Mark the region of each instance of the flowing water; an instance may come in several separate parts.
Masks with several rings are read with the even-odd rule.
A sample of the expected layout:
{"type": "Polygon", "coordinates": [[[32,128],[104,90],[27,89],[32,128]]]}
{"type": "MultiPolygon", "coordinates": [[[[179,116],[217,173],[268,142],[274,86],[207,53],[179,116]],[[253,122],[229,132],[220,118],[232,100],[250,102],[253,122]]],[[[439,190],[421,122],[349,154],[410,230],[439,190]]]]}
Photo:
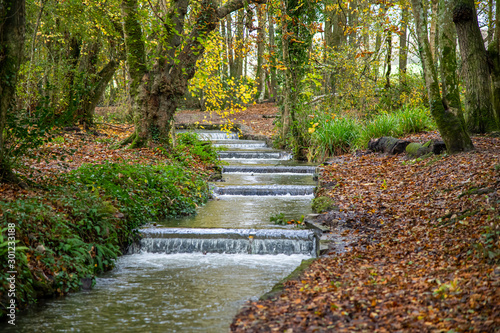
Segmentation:
{"type": "Polygon", "coordinates": [[[298,219],[301,215],[309,213],[315,184],[313,180],[314,167],[294,162],[289,153],[267,148],[264,141],[238,140],[236,134],[228,134],[218,131],[204,131],[199,135],[206,140],[211,140],[216,147],[226,147],[219,156],[228,162],[223,171],[223,181],[213,184],[214,200],[199,208],[195,216],[158,222],[141,230],[144,239],[131,249],[131,253],[118,258],[115,269],[97,278],[96,285],[92,290],[75,293],[60,299],[50,300],[18,316],[15,327],[0,324],[0,332],[107,332],[123,330],[129,332],[227,332],[232,318],[245,301],[257,298],[297,267],[302,260],[317,255],[318,239],[312,231],[295,229],[270,223],[270,217],[280,213],[290,219],[298,219]]]}

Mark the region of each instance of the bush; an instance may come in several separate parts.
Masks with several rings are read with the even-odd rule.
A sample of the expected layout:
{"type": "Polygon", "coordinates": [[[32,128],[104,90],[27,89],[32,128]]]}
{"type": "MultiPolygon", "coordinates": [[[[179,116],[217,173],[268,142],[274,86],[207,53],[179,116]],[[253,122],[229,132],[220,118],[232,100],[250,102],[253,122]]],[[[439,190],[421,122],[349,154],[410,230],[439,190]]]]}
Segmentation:
{"type": "Polygon", "coordinates": [[[360,134],[360,125],[356,119],[348,117],[335,117],[335,114],[332,119],[321,119],[321,126],[318,126],[318,129],[313,132],[313,141],[318,147],[320,156],[330,156],[345,153],[349,151],[357,140],[360,134]]]}
{"type": "Polygon", "coordinates": [[[134,165],[109,163],[102,165],[85,165],[68,175],[68,180],[73,188],[78,189],[85,188],[89,191],[94,193],[104,201],[108,201],[121,212],[125,214],[128,219],[134,221],[135,226],[154,220],[188,215],[194,213],[197,206],[206,202],[209,197],[209,189],[203,178],[179,165],[134,165]]]}

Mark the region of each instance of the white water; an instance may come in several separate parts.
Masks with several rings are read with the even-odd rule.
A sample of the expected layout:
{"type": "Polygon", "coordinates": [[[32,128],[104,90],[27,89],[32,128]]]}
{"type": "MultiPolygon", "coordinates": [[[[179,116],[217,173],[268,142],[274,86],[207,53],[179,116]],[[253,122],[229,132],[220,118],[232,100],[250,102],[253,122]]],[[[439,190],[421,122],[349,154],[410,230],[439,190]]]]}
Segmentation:
{"type": "Polygon", "coordinates": [[[16,328],[0,326],[0,331],[5,332],[173,332],[225,332],[229,323],[239,307],[248,299],[253,299],[269,290],[276,282],[287,275],[307,257],[303,255],[249,255],[235,254],[231,255],[215,254],[161,254],[144,253],[124,256],[118,260],[117,268],[97,280],[97,284],[92,291],[75,293],[61,299],[48,302],[45,306],[24,316],[18,316],[16,328]]]}

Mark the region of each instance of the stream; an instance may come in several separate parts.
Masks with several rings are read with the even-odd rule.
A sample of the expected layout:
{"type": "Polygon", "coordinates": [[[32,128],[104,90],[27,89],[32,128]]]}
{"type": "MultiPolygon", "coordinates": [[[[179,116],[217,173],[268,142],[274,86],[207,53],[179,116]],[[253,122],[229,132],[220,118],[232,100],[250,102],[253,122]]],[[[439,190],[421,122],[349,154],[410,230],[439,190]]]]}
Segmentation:
{"type": "Polygon", "coordinates": [[[226,147],[219,154],[220,158],[228,162],[223,171],[223,181],[213,183],[214,200],[199,208],[195,216],[161,221],[141,229],[144,239],[127,254],[117,259],[116,268],[98,277],[92,290],[73,293],[65,297],[46,301],[17,316],[15,328],[3,322],[0,327],[1,332],[108,332],[122,330],[130,332],[226,332],[236,312],[247,300],[256,299],[271,289],[273,285],[293,271],[305,259],[316,256],[318,249],[318,240],[314,232],[271,223],[269,217],[282,213],[288,219],[297,219],[309,213],[315,185],[313,178],[315,167],[293,161],[289,153],[269,148],[263,141],[239,140],[236,134],[229,135],[219,131],[203,131],[198,134],[205,140],[211,140],[216,147],[226,147]]]}

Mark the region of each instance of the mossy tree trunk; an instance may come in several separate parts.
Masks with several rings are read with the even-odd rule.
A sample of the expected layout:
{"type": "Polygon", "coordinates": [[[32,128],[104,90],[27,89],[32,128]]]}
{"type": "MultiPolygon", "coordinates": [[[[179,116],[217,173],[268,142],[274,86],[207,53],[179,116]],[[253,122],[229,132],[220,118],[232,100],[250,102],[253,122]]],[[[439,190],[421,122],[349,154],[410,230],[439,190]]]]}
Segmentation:
{"type": "Polygon", "coordinates": [[[401,21],[400,25],[401,25],[400,31],[399,42],[399,75],[401,84],[406,84],[406,77],[408,57],[408,50],[407,43],[408,45],[407,35],[409,14],[408,13],[408,8],[405,1],[401,1],[401,21]]]}
{"type": "Polygon", "coordinates": [[[497,129],[498,125],[493,109],[489,66],[485,46],[478,23],[474,0],[453,0],[453,19],[457,32],[465,76],[466,90],[465,108],[466,112],[466,126],[469,131],[473,133],[485,133],[497,129]]]}
{"type": "Polygon", "coordinates": [[[493,35],[492,40],[488,46],[488,55],[490,60],[491,66],[492,94],[492,102],[496,118],[500,123],[500,26],[499,28],[500,20],[500,6],[496,4],[495,22],[496,28],[493,35]]]}
{"type": "Polygon", "coordinates": [[[132,106],[136,122],[136,130],[133,136],[125,141],[132,142],[130,148],[140,147],[150,142],[169,145],[172,123],[179,101],[184,95],[187,89],[188,81],[194,76],[196,69],[196,63],[203,54],[204,48],[203,44],[209,33],[215,29],[220,20],[229,14],[244,7],[245,3],[264,3],[264,0],[231,0],[220,6],[213,0],[203,0],[200,5],[199,14],[195,19],[189,35],[184,36],[184,24],[190,1],[186,0],[179,0],[171,2],[164,17],[164,28],[162,32],[161,41],[163,51],[159,52],[157,61],[149,69],[146,64],[145,41],[139,20],[137,0],[122,0],[123,25],[128,63],[131,79],[131,92],[132,106]]]}
{"type": "Polygon", "coordinates": [[[456,32],[452,19],[452,13],[451,0],[439,0],[439,26],[438,30],[439,34],[439,40],[440,52],[439,56],[440,74],[442,86],[443,103],[445,107],[456,115],[464,125],[465,124],[459,91],[459,79],[457,73],[456,32]]]}
{"type": "Polygon", "coordinates": [[[265,97],[265,89],[266,71],[263,66],[265,61],[264,57],[264,53],[265,29],[265,22],[266,22],[264,9],[263,6],[258,6],[257,9],[258,26],[257,43],[257,62],[256,75],[255,75],[257,86],[257,90],[256,95],[259,102],[261,102],[265,97]]]}
{"type": "Polygon", "coordinates": [[[278,90],[276,67],[276,57],[275,50],[276,52],[275,41],[275,37],[274,20],[273,15],[269,7],[267,9],[267,14],[269,30],[269,43],[270,65],[269,70],[270,74],[270,78],[269,97],[271,100],[276,101],[277,99],[277,88],[278,90]]]}
{"type": "Polygon", "coordinates": [[[7,132],[5,131],[7,124],[7,118],[9,113],[15,112],[15,92],[18,73],[24,52],[25,30],[25,0],[0,0],[0,41],[0,182],[16,182],[17,178],[12,171],[9,161],[9,157],[7,153],[6,138],[7,132]]]}
{"type": "Polygon", "coordinates": [[[440,133],[449,153],[454,153],[472,150],[473,146],[472,141],[458,117],[446,107],[441,98],[439,83],[436,68],[435,68],[428,37],[427,18],[424,12],[423,7],[422,0],[411,0],[412,8],[414,16],[420,56],[422,62],[427,91],[432,115],[436,122],[440,133]]]}

